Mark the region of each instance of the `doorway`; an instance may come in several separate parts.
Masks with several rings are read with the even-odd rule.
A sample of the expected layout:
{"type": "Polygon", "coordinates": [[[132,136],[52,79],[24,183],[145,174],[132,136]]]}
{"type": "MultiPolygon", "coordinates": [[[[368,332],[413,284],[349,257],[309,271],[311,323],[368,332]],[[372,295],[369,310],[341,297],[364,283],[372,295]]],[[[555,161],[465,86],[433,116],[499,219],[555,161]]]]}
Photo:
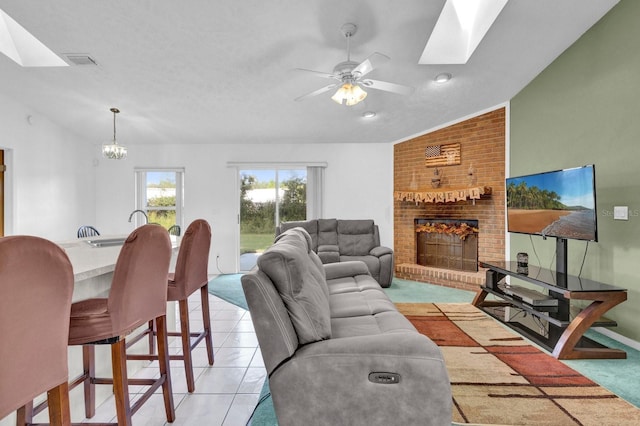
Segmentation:
{"type": "Polygon", "coordinates": [[[239,218],[240,232],[240,245],[239,258],[240,272],[249,271],[255,267],[259,255],[272,244],[275,236],[276,226],[285,221],[307,220],[307,168],[273,168],[269,169],[239,169],[240,191],[240,214],[239,218]]]}

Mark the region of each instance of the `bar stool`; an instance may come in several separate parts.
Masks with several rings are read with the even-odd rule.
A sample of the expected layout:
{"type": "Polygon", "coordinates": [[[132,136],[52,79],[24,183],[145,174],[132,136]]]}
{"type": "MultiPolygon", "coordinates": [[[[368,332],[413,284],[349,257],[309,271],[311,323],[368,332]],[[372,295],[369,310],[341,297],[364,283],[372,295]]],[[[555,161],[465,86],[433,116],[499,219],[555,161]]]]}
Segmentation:
{"type": "Polygon", "coordinates": [[[0,348],[0,419],[17,410],[17,422],[23,424],[31,421],[32,400],[46,391],[49,409],[49,420],[52,425],[70,425],[70,419],[67,354],[68,354],[69,319],[74,281],[72,266],[67,256],[61,248],[48,240],[31,236],[12,236],[0,238],[0,334],[2,341],[0,348]]]}
{"type": "MultiPolygon", "coordinates": [[[[176,265],[175,272],[168,274],[167,301],[178,301],[180,316],[180,332],[168,332],[169,336],[180,336],[182,343],[182,355],[171,355],[170,360],[184,360],[188,392],[193,392],[195,388],[193,369],[192,351],[201,341],[205,339],[209,365],[213,365],[214,360],[210,318],[208,283],[208,265],[211,240],[211,228],[207,221],[199,218],[190,224],[181,240],[176,265]],[[201,332],[190,332],[188,297],[196,291],[200,289],[201,301],[201,307],[204,326],[201,332]]],[[[135,360],[152,360],[158,357],[154,354],[153,339],[150,339],[149,354],[135,355],[128,355],[126,359],[135,360]]],[[[131,345],[146,335],[152,337],[155,332],[153,322],[149,322],[149,327],[136,337],[130,340],[131,345]]]]}
{"type": "Polygon", "coordinates": [[[86,417],[91,418],[95,413],[95,384],[113,384],[117,414],[118,425],[130,426],[132,416],[158,388],[162,387],[167,422],[173,422],[175,418],[169,366],[166,320],[166,282],[171,256],[171,244],[168,232],[160,225],[143,225],[132,232],[125,242],[118,257],[108,298],[90,299],[74,303],[71,308],[69,339],[68,345],[83,345],[84,373],[70,383],[70,389],[83,383],[85,394],[85,407],[86,417]],[[160,377],[156,379],[127,379],[125,336],[154,319],[158,328],[157,337],[160,377]],[[110,344],[111,348],[113,378],[95,378],[95,346],[99,344],[110,344]],[[128,385],[150,386],[131,407],[128,385]]]}
{"type": "Polygon", "coordinates": [[[77,238],[83,238],[95,236],[100,236],[100,234],[98,230],[94,227],[89,225],[84,225],[79,228],[77,232],[77,238]]]}

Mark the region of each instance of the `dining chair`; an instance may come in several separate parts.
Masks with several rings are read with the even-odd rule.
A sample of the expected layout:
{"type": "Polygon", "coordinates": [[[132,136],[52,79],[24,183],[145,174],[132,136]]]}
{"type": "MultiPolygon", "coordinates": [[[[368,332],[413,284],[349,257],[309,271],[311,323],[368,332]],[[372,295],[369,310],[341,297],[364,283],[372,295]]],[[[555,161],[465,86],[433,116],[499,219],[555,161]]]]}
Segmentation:
{"type": "Polygon", "coordinates": [[[17,424],[32,423],[32,400],[43,393],[47,394],[49,420],[52,425],[69,425],[71,420],[69,401],[68,372],[68,353],[69,321],[74,283],[73,269],[67,256],[61,248],[48,240],[32,236],[9,236],[0,239],[0,335],[2,339],[0,346],[0,420],[17,409],[17,424]]]}
{"type": "Polygon", "coordinates": [[[100,234],[96,228],[92,226],[88,225],[85,225],[80,227],[77,232],[77,238],[83,238],[95,236],[100,236],[100,234]]]}
{"type": "Polygon", "coordinates": [[[118,425],[131,426],[132,416],[157,389],[162,387],[167,422],[174,422],[175,416],[169,366],[166,315],[167,298],[166,283],[171,256],[171,244],[168,232],[160,225],[143,225],[132,232],[124,243],[117,260],[108,297],[84,300],[72,304],[68,345],[82,345],[84,373],[70,382],[70,389],[83,383],[85,392],[85,412],[87,419],[95,415],[95,384],[107,384],[113,386],[118,425]],[[126,336],[151,320],[155,320],[157,332],[159,375],[158,379],[129,379],[127,375],[126,354],[126,336]],[[111,345],[113,378],[95,378],[95,345],[111,345]],[[131,405],[128,385],[149,386],[131,405]]]}
{"type": "MultiPolygon", "coordinates": [[[[183,360],[188,392],[194,392],[195,386],[192,352],[203,339],[205,342],[209,366],[214,364],[214,360],[209,303],[208,280],[208,265],[211,240],[211,228],[207,221],[202,219],[197,219],[189,225],[181,240],[174,273],[168,274],[167,301],[178,301],[180,316],[180,332],[169,332],[168,336],[181,336],[182,353],[178,355],[171,355],[170,360],[183,360]],[[203,323],[203,331],[191,332],[190,325],[188,297],[198,290],[200,291],[201,307],[203,323]]],[[[154,353],[153,341],[151,339],[148,354],[130,354],[126,357],[131,360],[154,360],[159,356],[154,353]]],[[[134,338],[130,340],[130,346],[146,335],[153,336],[158,325],[150,322],[147,329],[134,338]]]]}
{"type": "Polygon", "coordinates": [[[172,235],[176,236],[180,236],[181,232],[181,228],[179,225],[175,224],[168,229],[169,234],[172,235]]]}

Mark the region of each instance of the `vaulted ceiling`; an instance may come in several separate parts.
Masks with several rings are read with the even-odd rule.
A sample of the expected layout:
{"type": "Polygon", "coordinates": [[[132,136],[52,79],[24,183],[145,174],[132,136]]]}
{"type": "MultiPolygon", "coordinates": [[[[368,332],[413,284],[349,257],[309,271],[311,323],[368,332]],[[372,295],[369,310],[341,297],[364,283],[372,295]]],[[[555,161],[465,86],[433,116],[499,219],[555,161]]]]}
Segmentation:
{"type": "Polygon", "coordinates": [[[0,92],[78,134],[90,144],[100,144],[112,138],[112,107],[118,107],[118,142],[129,145],[152,143],[268,143],[391,142],[407,138],[443,124],[508,101],[604,15],[619,0],[510,0],[469,61],[462,65],[421,65],[417,64],[445,0],[370,0],[242,0],[188,0],[121,0],[99,1],[75,0],[1,0],[0,7],[57,54],[88,54],[98,65],[75,65],[57,68],[23,68],[0,54],[0,92]],[[338,105],[331,100],[332,91],[297,103],[294,98],[329,84],[328,80],[295,68],[331,72],[336,64],[346,59],[346,41],[339,28],[346,22],[357,23],[358,30],[351,40],[351,59],[361,61],[375,51],[389,56],[392,60],[369,73],[370,78],[412,86],[416,89],[409,97],[370,89],[365,101],[351,107],[338,105]],[[443,71],[453,75],[449,83],[438,84],[432,79],[443,71]],[[361,115],[368,110],[377,114],[368,120],[361,115]]]}

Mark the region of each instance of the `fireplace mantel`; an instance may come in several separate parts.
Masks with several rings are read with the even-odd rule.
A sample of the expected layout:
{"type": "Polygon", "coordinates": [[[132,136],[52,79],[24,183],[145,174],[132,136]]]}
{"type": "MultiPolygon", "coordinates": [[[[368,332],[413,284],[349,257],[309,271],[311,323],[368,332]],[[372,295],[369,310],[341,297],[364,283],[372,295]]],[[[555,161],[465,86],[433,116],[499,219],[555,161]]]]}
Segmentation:
{"type": "Polygon", "coordinates": [[[492,191],[491,187],[481,186],[473,186],[475,187],[457,188],[452,188],[430,189],[411,191],[395,191],[394,194],[396,200],[416,203],[420,202],[431,203],[444,203],[471,200],[475,200],[480,199],[484,196],[490,196],[492,191]]]}

